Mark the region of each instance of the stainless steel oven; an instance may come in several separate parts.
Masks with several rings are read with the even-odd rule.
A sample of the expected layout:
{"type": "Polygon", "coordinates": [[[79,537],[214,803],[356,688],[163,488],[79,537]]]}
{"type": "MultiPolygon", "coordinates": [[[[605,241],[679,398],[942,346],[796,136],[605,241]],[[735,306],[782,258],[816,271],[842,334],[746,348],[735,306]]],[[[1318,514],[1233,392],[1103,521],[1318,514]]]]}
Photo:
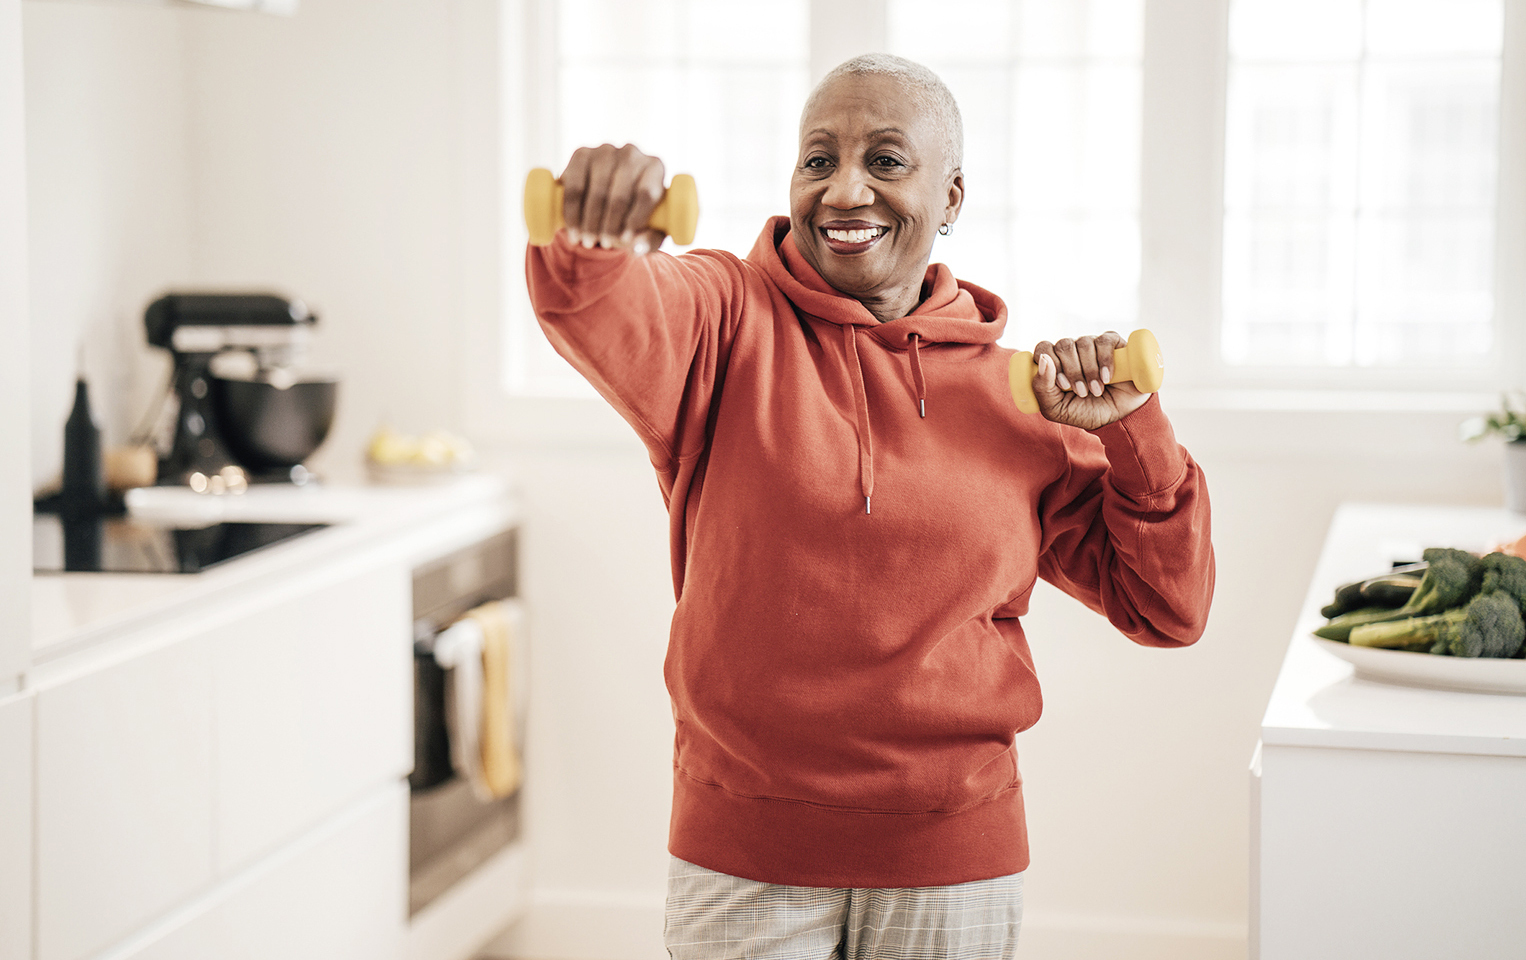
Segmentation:
{"type": "MultiPolygon", "coordinates": [[[[417,568],[413,573],[414,651],[414,768],[410,778],[410,853],[409,916],[419,913],[521,836],[521,790],[501,799],[481,801],[462,772],[453,769],[446,711],[451,671],[440,666],[434,656],[434,638],[470,610],[491,600],[517,606],[517,531],[507,530],[417,568]]],[[[523,678],[527,657],[522,614],[511,647],[511,674],[523,678]]],[[[522,732],[526,692],[521,682],[510,698],[519,720],[515,728],[522,732]]]]}

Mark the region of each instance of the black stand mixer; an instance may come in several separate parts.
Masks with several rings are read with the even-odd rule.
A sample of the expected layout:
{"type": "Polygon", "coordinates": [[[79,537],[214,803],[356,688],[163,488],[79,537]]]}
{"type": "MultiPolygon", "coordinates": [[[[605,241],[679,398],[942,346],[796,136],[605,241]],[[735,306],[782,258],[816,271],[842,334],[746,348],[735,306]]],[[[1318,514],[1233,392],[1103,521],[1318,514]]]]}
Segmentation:
{"type": "Polygon", "coordinates": [[[171,351],[174,362],[173,391],[179,402],[170,452],[160,460],[158,475],[160,485],[184,485],[201,494],[241,493],[253,482],[309,482],[313,476],[302,463],[324,441],[332,424],[338,385],[334,378],[302,375],[298,369],[316,318],[301,301],[265,294],[229,294],[179,293],[166,295],[150,304],[144,316],[148,343],[171,351]]]}

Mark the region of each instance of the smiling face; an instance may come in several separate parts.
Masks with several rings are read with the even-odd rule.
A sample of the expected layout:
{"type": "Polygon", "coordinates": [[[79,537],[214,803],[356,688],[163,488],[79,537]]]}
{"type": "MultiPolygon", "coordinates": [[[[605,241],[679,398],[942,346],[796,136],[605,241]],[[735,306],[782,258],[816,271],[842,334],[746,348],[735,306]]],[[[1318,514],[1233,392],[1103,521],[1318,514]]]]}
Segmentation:
{"type": "Polygon", "coordinates": [[[881,321],[903,317],[916,307],[937,229],[957,217],[963,197],[962,173],[949,169],[944,150],[945,136],[930,111],[919,109],[919,99],[896,78],[881,74],[845,75],[818,92],[802,117],[799,159],[791,183],[791,229],[801,254],[834,289],[860,300],[881,321]]]}

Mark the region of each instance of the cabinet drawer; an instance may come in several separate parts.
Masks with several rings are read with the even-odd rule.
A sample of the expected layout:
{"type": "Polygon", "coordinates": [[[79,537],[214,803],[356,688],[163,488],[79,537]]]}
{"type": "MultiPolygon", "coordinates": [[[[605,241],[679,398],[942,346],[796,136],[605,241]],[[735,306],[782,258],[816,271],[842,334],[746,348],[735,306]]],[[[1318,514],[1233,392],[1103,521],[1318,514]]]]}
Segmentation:
{"type": "Polygon", "coordinates": [[[36,782],[37,915],[36,950],[39,960],[75,960],[95,952],[203,889],[213,876],[211,659],[205,638],[195,638],[110,666],[37,693],[36,782]]]}
{"type": "Polygon", "coordinates": [[[404,778],[412,765],[411,698],[411,641],[408,578],[403,568],[386,567],[328,585],[231,624],[213,645],[213,683],[216,724],[215,771],[217,873],[223,875],[307,828],[384,782],[404,778]]]}
{"type": "Polygon", "coordinates": [[[393,960],[400,955],[406,931],[406,789],[400,782],[381,789],[273,857],[236,879],[189,922],[125,956],[122,960],[393,960]]]}

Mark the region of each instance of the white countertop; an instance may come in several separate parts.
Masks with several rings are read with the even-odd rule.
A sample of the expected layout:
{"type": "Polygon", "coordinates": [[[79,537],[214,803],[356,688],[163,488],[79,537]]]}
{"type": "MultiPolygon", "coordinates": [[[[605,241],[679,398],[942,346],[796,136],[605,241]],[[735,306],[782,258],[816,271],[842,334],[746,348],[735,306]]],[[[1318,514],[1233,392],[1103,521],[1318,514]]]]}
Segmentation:
{"type": "Polygon", "coordinates": [[[132,515],[192,522],[232,520],[283,522],[328,522],[334,526],[259,550],[196,574],[67,573],[34,575],[32,582],[32,646],[35,665],[192,609],[196,604],[233,602],[252,587],[284,578],[358,550],[388,549],[415,563],[446,553],[482,535],[483,529],[510,527],[518,517],[504,476],[479,472],[433,484],[407,486],[329,485],[310,487],[255,487],[241,496],[198,496],[187,489],[149,488],[135,492],[129,502],[132,515]]]}
{"type": "Polygon", "coordinates": [[[1495,509],[1344,504],[1336,512],[1262,723],[1262,744],[1399,750],[1526,757],[1526,696],[1449,691],[1377,682],[1354,676],[1354,666],[1320,649],[1310,632],[1325,622],[1318,609],[1329,602],[1337,586],[1384,572],[1396,560],[1417,560],[1425,547],[1448,546],[1480,551],[1526,534],[1526,516],[1495,509]]]}

